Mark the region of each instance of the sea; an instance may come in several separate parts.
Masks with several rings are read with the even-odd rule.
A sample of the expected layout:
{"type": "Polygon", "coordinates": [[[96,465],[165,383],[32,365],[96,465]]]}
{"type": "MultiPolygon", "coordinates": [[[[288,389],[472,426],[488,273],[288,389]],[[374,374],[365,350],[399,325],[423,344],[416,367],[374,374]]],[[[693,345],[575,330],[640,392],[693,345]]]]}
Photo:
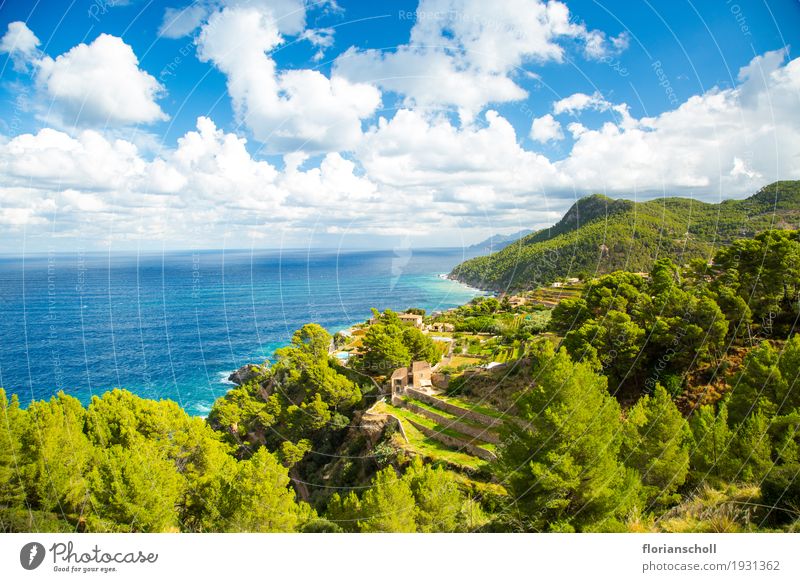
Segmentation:
{"type": "Polygon", "coordinates": [[[459,248],[415,249],[404,248],[397,250],[254,250],[194,251],[158,253],[88,252],[29,254],[23,257],[0,256],[0,385],[10,394],[18,394],[21,404],[50,397],[62,390],[84,402],[117,386],[149,399],[173,399],[191,415],[206,416],[215,400],[232,387],[227,375],[247,363],[260,363],[270,358],[276,349],[289,343],[295,330],[312,321],[333,333],[369,318],[371,308],[401,310],[418,306],[431,312],[461,305],[482,292],[445,278],[443,274],[476,253],[459,248]]]}

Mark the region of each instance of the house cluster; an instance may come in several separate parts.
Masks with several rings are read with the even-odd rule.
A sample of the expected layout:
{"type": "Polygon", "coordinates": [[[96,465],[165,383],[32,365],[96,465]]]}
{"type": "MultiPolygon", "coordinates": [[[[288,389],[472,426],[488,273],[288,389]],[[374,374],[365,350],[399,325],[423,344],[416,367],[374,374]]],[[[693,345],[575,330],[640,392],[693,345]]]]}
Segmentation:
{"type": "MultiPolygon", "coordinates": [[[[435,322],[428,325],[425,324],[423,315],[415,313],[398,313],[397,316],[402,323],[412,326],[423,331],[440,332],[455,332],[455,327],[453,324],[444,322],[435,322]]],[[[369,325],[375,323],[376,319],[375,316],[368,321],[369,325]]]]}
{"type": "MultiPolygon", "coordinates": [[[[430,363],[423,361],[414,361],[410,366],[397,369],[393,372],[389,380],[390,390],[392,397],[402,397],[407,389],[411,388],[418,391],[429,393],[433,392],[432,371],[430,363]]],[[[446,333],[455,331],[455,327],[452,323],[442,322],[425,323],[423,315],[415,313],[398,313],[397,317],[403,323],[427,333],[431,332],[446,333]]],[[[361,354],[358,349],[351,349],[347,352],[337,350],[332,341],[330,352],[344,362],[352,356],[361,354]]],[[[341,333],[349,339],[357,338],[367,333],[365,328],[347,330],[341,333]]],[[[439,337],[433,336],[434,341],[453,342],[451,337],[439,337]]],[[[377,318],[373,316],[367,324],[374,324],[377,318]]]]}

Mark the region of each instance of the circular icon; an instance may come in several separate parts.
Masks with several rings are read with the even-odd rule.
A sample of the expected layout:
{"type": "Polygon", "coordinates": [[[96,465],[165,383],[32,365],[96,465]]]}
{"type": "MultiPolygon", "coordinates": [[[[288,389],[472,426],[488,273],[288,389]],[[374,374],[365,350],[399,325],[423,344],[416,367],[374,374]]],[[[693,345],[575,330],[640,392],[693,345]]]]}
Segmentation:
{"type": "Polygon", "coordinates": [[[45,549],[43,545],[37,542],[30,542],[23,546],[20,552],[20,562],[23,568],[27,570],[33,570],[40,566],[45,557],[45,549]]]}

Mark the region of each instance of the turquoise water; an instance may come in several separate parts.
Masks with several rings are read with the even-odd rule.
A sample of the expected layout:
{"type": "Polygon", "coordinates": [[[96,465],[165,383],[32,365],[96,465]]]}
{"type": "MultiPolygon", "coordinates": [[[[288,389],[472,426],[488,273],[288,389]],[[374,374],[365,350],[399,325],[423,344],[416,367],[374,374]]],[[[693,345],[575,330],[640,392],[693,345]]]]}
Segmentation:
{"type": "Polygon", "coordinates": [[[174,399],[191,414],[206,415],[214,400],[228,390],[227,374],[246,363],[263,361],[289,341],[294,330],[308,322],[317,322],[333,333],[368,318],[371,308],[402,310],[413,306],[437,311],[462,304],[479,292],[439,276],[467,257],[461,249],[404,250],[398,251],[216,251],[157,254],[102,254],[60,253],[0,258],[0,385],[24,402],[49,397],[61,389],[85,402],[111,388],[124,387],[145,397],[174,399]]]}

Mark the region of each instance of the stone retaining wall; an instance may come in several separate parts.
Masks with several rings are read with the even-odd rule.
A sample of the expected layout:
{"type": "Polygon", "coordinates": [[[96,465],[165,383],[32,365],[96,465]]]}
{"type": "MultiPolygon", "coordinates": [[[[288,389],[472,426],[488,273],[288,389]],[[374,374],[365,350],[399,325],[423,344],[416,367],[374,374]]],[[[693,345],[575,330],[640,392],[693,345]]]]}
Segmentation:
{"type": "Polygon", "coordinates": [[[499,427],[503,423],[502,419],[496,418],[461,407],[447,402],[430,395],[411,388],[407,388],[406,393],[413,398],[449,413],[468,419],[491,428],[499,427]]]}
{"type": "Polygon", "coordinates": [[[500,440],[499,436],[494,432],[484,427],[478,427],[441,415],[408,401],[404,401],[401,405],[407,409],[431,420],[439,424],[488,443],[499,444],[500,440]]]}
{"type": "Polygon", "coordinates": [[[406,434],[402,423],[399,418],[392,414],[388,413],[379,413],[372,411],[377,405],[377,403],[364,412],[365,415],[379,416],[388,417],[389,421],[394,421],[393,425],[394,424],[407,444],[409,440],[406,434]]]}
{"type": "Polygon", "coordinates": [[[391,414],[386,414],[390,419],[394,421],[396,428],[406,443],[410,442],[409,441],[404,429],[403,425],[399,418],[391,414]]]}
{"type": "Polygon", "coordinates": [[[457,438],[437,431],[429,428],[413,420],[408,419],[411,424],[426,436],[438,441],[447,446],[466,452],[471,455],[486,461],[492,461],[496,460],[496,456],[492,452],[457,438]]]}

